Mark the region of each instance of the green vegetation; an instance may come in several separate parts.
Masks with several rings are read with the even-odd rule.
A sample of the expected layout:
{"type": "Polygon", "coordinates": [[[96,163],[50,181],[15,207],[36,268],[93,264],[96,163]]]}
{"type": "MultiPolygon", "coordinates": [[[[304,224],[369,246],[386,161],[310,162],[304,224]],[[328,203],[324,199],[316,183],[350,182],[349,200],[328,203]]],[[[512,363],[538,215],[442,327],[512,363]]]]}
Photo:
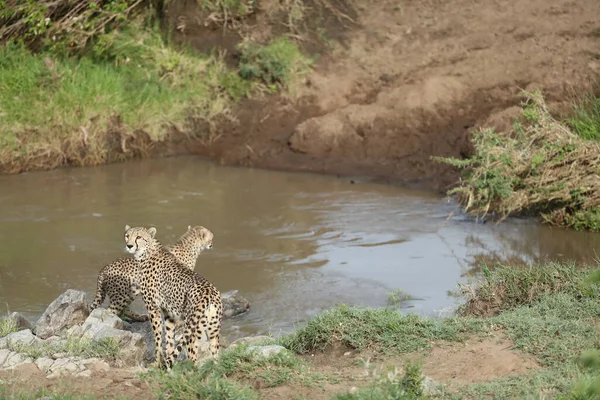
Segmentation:
{"type": "Polygon", "coordinates": [[[501,220],[512,215],[541,215],[546,222],[579,230],[600,231],[600,182],[597,178],[597,172],[600,167],[600,142],[587,139],[594,137],[591,132],[597,129],[598,119],[594,116],[598,111],[598,99],[588,100],[581,104],[592,104],[591,108],[579,108],[568,124],[555,120],[551,115],[540,92],[526,93],[527,101],[523,104],[522,121],[516,121],[512,132],[504,134],[495,133],[492,129],[484,129],[474,134],[475,153],[470,159],[435,158],[463,170],[463,176],[457,187],[449,191],[449,195],[456,195],[466,211],[479,217],[494,214],[501,220]],[[568,126],[574,126],[573,132],[568,126]]]}
{"type": "MultiPolygon", "coordinates": [[[[239,46],[240,60],[238,67],[226,67],[223,53],[201,54],[173,44],[158,27],[162,9],[168,5],[163,1],[141,2],[136,0],[96,1],[59,1],[23,2],[9,0],[2,3],[0,19],[3,23],[0,33],[0,157],[0,172],[17,172],[33,169],[49,169],[64,165],[95,165],[149,155],[158,142],[191,137],[209,142],[213,140],[216,125],[221,121],[231,119],[235,101],[267,91],[292,91],[294,85],[309,69],[311,62],[293,41],[279,36],[264,44],[246,41],[239,46]]],[[[210,13],[211,18],[226,21],[251,13],[250,6],[238,0],[199,1],[199,7],[210,13]]]]}
{"type": "Polygon", "coordinates": [[[321,384],[326,378],[309,370],[309,364],[290,352],[286,352],[265,357],[258,356],[248,350],[249,345],[240,345],[230,350],[224,351],[216,362],[211,359],[197,368],[187,362],[177,364],[172,373],[158,370],[150,371],[142,377],[153,385],[159,398],[190,398],[196,395],[204,399],[220,399],[224,398],[241,399],[251,399],[258,398],[257,394],[244,383],[250,382],[257,383],[262,387],[273,387],[285,384],[297,384],[305,386],[312,386],[321,384]],[[235,381],[228,381],[227,378],[235,378],[235,381]]]}
{"type": "Polygon", "coordinates": [[[240,46],[241,57],[240,58],[240,74],[242,78],[251,80],[257,79],[265,83],[270,90],[275,91],[278,87],[291,88],[293,81],[302,78],[308,72],[312,62],[303,55],[295,44],[286,38],[278,38],[263,46],[253,43],[245,43],[240,46]]]}
{"type": "Polygon", "coordinates": [[[7,343],[12,350],[33,358],[50,357],[54,354],[59,353],[64,353],[66,357],[82,357],[86,358],[97,357],[111,359],[116,359],[119,353],[119,345],[118,340],[111,338],[107,338],[96,341],[79,338],[67,338],[66,342],[52,344],[44,343],[40,345],[35,343],[27,345],[18,343],[7,343]]]}
{"type": "MultiPolygon", "coordinates": [[[[600,365],[600,331],[598,327],[600,312],[600,269],[592,270],[569,264],[550,263],[524,268],[498,266],[492,269],[483,268],[484,279],[472,289],[461,291],[467,302],[459,311],[460,316],[438,319],[403,314],[386,308],[370,309],[341,305],[311,319],[294,333],[261,344],[279,343],[291,350],[264,358],[248,351],[248,344],[224,350],[217,361],[210,360],[198,366],[185,362],[177,363],[172,371],[149,370],[140,377],[151,386],[158,398],[260,399],[263,391],[280,386],[306,389],[306,399],[332,385],[340,385],[329,397],[336,399],[395,399],[530,398],[583,399],[596,399],[600,391],[599,369],[600,365]],[[538,366],[523,375],[496,378],[485,382],[452,387],[445,387],[425,378],[418,357],[426,357],[434,343],[451,346],[490,338],[511,341],[513,349],[532,359],[538,366]],[[355,349],[364,372],[359,378],[319,373],[309,354],[339,348],[355,349]],[[481,310],[494,310],[483,314],[481,310]],[[474,302],[479,306],[469,307],[474,302]]],[[[330,352],[326,357],[339,357],[330,352]]]]}
{"type": "MultiPolygon", "coordinates": [[[[526,268],[499,267],[492,269],[484,268],[485,279],[473,289],[462,292],[468,303],[479,303],[479,308],[462,307],[459,316],[441,319],[435,319],[403,314],[389,309],[368,309],[341,305],[311,319],[294,333],[277,339],[278,343],[298,354],[310,354],[341,345],[351,349],[400,359],[406,354],[427,354],[433,342],[450,344],[469,339],[506,338],[512,341],[515,349],[533,358],[539,367],[524,375],[499,378],[483,383],[460,386],[452,390],[424,385],[422,372],[418,364],[404,361],[404,372],[393,366],[382,365],[379,369],[367,360],[364,366],[368,379],[361,384],[350,382],[334,399],[417,399],[440,398],[449,399],[493,397],[498,398],[539,398],[592,399],[596,395],[598,354],[589,352],[600,344],[600,332],[597,327],[600,310],[600,285],[590,281],[590,276],[600,277],[600,270],[593,271],[566,264],[550,263],[526,268]],[[473,317],[481,309],[495,309],[494,316],[481,318],[473,317]]],[[[182,363],[173,373],[150,371],[146,377],[163,397],[189,398],[194,393],[201,393],[203,398],[259,398],[259,394],[247,385],[252,383],[260,388],[288,385],[318,386],[325,382],[336,382],[333,378],[313,373],[306,359],[287,353],[260,360],[247,354],[247,345],[224,351],[217,362],[210,361],[197,368],[182,363]]]]}
{"type": "Polygon", "coordinates": [[[572,264],[550,263],[534,267],[497,266],[493,272],[486,266],[481,267],[485,280],[475,287],[468,285],[459,285],[459,290],[465,301],[456,312],[460,315],[467,316],[493,316],[505,311],[511,310],[521,305],[529,304],[545,295],[557,293],[567,293],[577,299],[591,298],[598,295],[594,287],[584,283],[583,278],[587,276],[588,272],[577,268],[572,264]]]}
{"type": "Polygon", "coordinates": [[[14,320],[7,317],[2,317],[4,318],[0,318],[0,338],[4,337],[11,333],[15,332],[18,330],[16,324],[14,320]]]}
{"type": "Polygon", "coordinates": [[[591,92],[582,96],[574,101],[574,109],[572,114],[567,120],[568,125],[570,126],[574,133],[583,139],[590,140],[600,141],[600,98],[591,92]]]}

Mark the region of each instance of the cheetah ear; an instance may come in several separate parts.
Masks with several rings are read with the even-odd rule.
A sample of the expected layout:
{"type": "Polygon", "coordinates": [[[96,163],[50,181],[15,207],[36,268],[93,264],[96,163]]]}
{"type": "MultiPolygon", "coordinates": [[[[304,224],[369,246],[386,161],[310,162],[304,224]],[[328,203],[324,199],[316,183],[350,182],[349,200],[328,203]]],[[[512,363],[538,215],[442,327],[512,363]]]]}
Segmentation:
{"type": "Polygon", "coordinates": [[[128,225],[125,226],[125,231],[128,231],[130,228],[130,226],[128,225]]]}
{"type": "Polygon", "coordinates": [[[151,226],[148,230],[148,232],[151,236],[153,239],[156,233],[156,228],[152,227],[151,226]]]}
{"type": "Polygon", "coordinates": [[[188,231],[192,230],[191,229],[191,225],[188,225],[188,231]]]}

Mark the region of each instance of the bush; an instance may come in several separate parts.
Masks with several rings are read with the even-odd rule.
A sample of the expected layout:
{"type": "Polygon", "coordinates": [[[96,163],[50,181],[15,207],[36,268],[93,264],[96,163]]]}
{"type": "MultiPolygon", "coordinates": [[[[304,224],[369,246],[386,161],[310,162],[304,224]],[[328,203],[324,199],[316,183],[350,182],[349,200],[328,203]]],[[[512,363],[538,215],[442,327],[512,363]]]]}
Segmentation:
{"type": "Polygon", "coordinates": [[[474,156],[465,160],[450,158],[434,158],[463,170],[463,175],[457,187],[449,191],[448,195],[456,195],[467,212],[483,218],[492,213],[501,220],[510,216],[540,214],[547,223],[583,230],[600,231],[600,180],[596,177],[600,166],[600,143],[583,139],[551,116],[540,92],[526,94],[527,100],[523,106],[523,124],[516,122],[510,134],[497,134],[491,129],[483,129],[473,135],[476,150],[474,156]]]}
{"type": "Polygon", "coordinates": [[[297,45],[293,42],[285,38],[276,38],[268,44],[263,46],[256,43],[250,42],[244,43],[239,46],[240,55],[239,68],[241,77],[250,80],[260,80],[272,90],[276,90],[278,86],[289,88],[293,79],[297,79],[305,74],[313,62],[305,57],[300,51],[297,45]]]}

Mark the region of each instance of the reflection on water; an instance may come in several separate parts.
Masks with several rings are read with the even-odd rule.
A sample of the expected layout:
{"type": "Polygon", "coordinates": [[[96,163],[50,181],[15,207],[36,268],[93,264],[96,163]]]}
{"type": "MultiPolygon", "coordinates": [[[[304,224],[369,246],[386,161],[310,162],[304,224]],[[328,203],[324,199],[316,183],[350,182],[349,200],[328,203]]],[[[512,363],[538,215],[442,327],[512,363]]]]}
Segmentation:
{"type": "MultiPolygon", "coordinates": [[[[466,278],[475,262],[483,256],[515,257],[530,262],[549,259],[573,259],[591,262],[600,243],[600,235],[570,232],[540,226],[528,221],[511,221],[500,224],[476,224],[459,215],[447,220],[454,206],[438,196],[377,184],[354,184],[330,177],[222,167],[191,157],[179,157],[143,161],[92,168],[69,169],[0,177],[0,303],[34,318],[40,315],[48,303],[67,288],[83,289],[93,296],[97,274],[106,263],[124,255],[122,237],[125,224],[155,226],[162,242],[173,242],[190,225],[202,224],[215,232],[213,249],[202,253],[196,269],[223,290],[237,289],[253,303],[249,314],[226,322],[226,329],[229,334],[289,330],[298,322],[338,303],[378,306],[386,305],[388,293],[396,289],[416,299],[406,304],[410,311],[431,315],[455,303],[446,293],[466,278]]],[[[135,303],[138,311],[144,311],[140,300],[135,303]]]]}

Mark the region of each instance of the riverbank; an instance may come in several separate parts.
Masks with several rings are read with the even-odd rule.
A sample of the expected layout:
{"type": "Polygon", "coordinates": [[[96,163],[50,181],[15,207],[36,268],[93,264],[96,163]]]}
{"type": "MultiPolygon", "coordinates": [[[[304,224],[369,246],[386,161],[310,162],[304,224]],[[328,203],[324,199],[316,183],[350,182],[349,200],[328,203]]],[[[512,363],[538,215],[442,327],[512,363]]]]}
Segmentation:
{"type": "Polygon", "coordinates": [[[595,349],[600,338],[598,323],[600,286],[589,281],[590,269],[561,264],[551,263],[530,268],[510,267],[484,268],[485,279],[476,286],[463,286],[458,289],[466,299],[457,316],[435,319],[397,313],[392,306],[384,310],[338,306],[307,321],[292,334],[277,338],[261,337],[243,339],[228,346],[215,365],[211,360],[197,369],[183,362],[171,373],[135,368],[105,367],[86,378],[71,377],[48,379],[32,369],[0,372],[4,398],[28,398],[52,395],[54,399],[115,397],[136,399],[161,398],[207,398],[252,399],[305,398],[316,399],[407,398],[442,398],[447,399],[492,397],[503,398],[535,398],[542,396],[553,398],[594,398],[593,385],[597,374],[586,367],[581,358],[588,350],[595,349]]]}
{"type": "Polygon", "coordinates": [[[72,165],[90,165],[152,155],[194,153],[227,164],[286,170],[351,175],[368,175],[382,180],[443,191],[458,181],[458,170],[431,160],[431,156],[466,158],[474,152],[469,136],[479,126],[506,128],[514,118],[520,88],[541,88],[553,109],[564,109],[569,90],[586,90],[588,79],[598,73],[596,15],[600,10],[593,0],[573,7],[571,3],[537,1],[506,7],[490,1],[476,4],[466,0],[450,4],[401,4],[385,1],[367,5],[362,2],[261,2],[257,9],[240,8],[233,17],[224,21],[220,13],[209,13],[188,2],[172,2],[165,12],[165,26],[171,26],[171,44],[188,43],[195,52],[188,54],[160,43],[150,32],[141,49],[124,40],[112,66],[76,65],[56,59],[24,59],[18,53],[5,60],[27,66],[19,77],[4,75],[9,95],[2,106],[3,126],[9,121],[12,127],[3,134],[0,164],[4,173],[72,165]],[[281,77],[281,71],[261,69],[273,54],[291,74],[289,80],[281,77]],[[35,93],[35,103],[15,92],[28,87],[35,93]],[[153,61],[139,72],[139,59],[153,61]],[[186,102],[195,106],[191,120],[186,102]],[[237,46],[249,41],[259,47],[237,46]],[[31,105],[44,112],[30,113],[31,105]],[[256,50],[271,45],[272,52],[256,50]],[[26,86],[12,85],[17,80],[26,86]]]}

